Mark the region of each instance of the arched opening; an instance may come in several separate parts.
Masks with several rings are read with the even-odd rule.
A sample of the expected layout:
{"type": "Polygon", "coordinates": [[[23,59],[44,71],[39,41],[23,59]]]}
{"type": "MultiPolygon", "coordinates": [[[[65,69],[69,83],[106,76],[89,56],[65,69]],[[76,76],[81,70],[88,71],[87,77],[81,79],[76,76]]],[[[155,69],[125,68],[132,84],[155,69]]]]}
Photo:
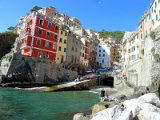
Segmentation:
{"type": "Polygon", "coordinates": [[[104,77],[99,77],[97,80],[97,85],[102,86],[114,87],[114,77],[102,76],[104,77]]]}

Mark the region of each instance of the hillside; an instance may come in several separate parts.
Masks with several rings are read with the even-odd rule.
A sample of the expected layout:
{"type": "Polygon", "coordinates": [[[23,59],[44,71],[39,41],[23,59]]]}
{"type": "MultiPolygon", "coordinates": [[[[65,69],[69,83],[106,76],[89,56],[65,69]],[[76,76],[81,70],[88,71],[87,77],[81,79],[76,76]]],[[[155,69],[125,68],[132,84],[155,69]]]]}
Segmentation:
{"type": "Polygon", "coordinates": [[[118,43],[121,43],[121,41],[124,35],[124,32],[122,31],[115,31],[111,32],[109,31],[103,30],[99,32],[100,36],[100,38],[106,38],[111,37],[117,40],[118,43]]]}

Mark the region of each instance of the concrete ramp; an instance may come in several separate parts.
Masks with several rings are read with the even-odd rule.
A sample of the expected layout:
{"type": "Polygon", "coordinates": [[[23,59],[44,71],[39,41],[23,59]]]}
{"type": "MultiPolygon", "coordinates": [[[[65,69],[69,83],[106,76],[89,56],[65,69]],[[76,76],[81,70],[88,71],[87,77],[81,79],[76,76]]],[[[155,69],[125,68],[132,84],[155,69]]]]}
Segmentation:
{"type": "Polygon", "coordinates": [[[83,89],[88,88],[89,89],[91,87],[96,86],[97,82],[96,79],[89,79],[91,80],[86,80],[75,82],[76,81],[70,82],[69,82],[61,84],[48,87],[48,91],[57,91],[61,90],[74,89],[83,89]]]}

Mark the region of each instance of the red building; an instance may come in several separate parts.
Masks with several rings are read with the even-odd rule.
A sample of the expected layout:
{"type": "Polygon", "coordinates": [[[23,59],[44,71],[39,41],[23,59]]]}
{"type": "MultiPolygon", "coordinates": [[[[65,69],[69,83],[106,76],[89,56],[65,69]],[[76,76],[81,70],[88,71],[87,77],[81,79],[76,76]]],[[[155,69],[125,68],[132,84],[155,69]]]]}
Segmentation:
{"type": "Polygon", "coordinates": [[[90,43],[86,41],[85,44],[85,59],[88,60],[90,59],[90,43]]]}
{"type": "Polygon", "coordinates": [[[51,18],[36,12],[32,12],[24,18],[24,25],[23,29],[20,33],[20,46],[21,54],[24,55],[28,56],[44,58],[49,59],[53,61],[57,60],[56,59],[57,42],[58,38],[59,27],[60,26],[55,23],[56,20],[53,18],[51,18]]]}

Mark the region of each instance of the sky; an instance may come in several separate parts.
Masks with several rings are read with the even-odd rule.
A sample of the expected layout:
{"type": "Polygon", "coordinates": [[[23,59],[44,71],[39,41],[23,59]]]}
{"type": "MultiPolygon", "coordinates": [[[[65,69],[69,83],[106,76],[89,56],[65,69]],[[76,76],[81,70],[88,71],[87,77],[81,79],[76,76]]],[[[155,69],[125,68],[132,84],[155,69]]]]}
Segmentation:
{"type": "Polygon", "coordinates": [[[64,13],[71,17],[77,17],[81,22],[84,28],[88,29],[92,29],[98,32],[99,31],[103,29],[109,31],[121,30],[124,31],[132,31],[137,29],[138,25],[138,23],[149,6],[151,2],[151,0],[0,0],[0,32],[6,31],[10,26],[14,26],[19,23],[18,22],[18,21],[21,16],[25,16],[30,10],[32,8],[35,6],[39,6],[43,8],[48,6],[52,6],[56,8],[60,13],[64,13]]]}

